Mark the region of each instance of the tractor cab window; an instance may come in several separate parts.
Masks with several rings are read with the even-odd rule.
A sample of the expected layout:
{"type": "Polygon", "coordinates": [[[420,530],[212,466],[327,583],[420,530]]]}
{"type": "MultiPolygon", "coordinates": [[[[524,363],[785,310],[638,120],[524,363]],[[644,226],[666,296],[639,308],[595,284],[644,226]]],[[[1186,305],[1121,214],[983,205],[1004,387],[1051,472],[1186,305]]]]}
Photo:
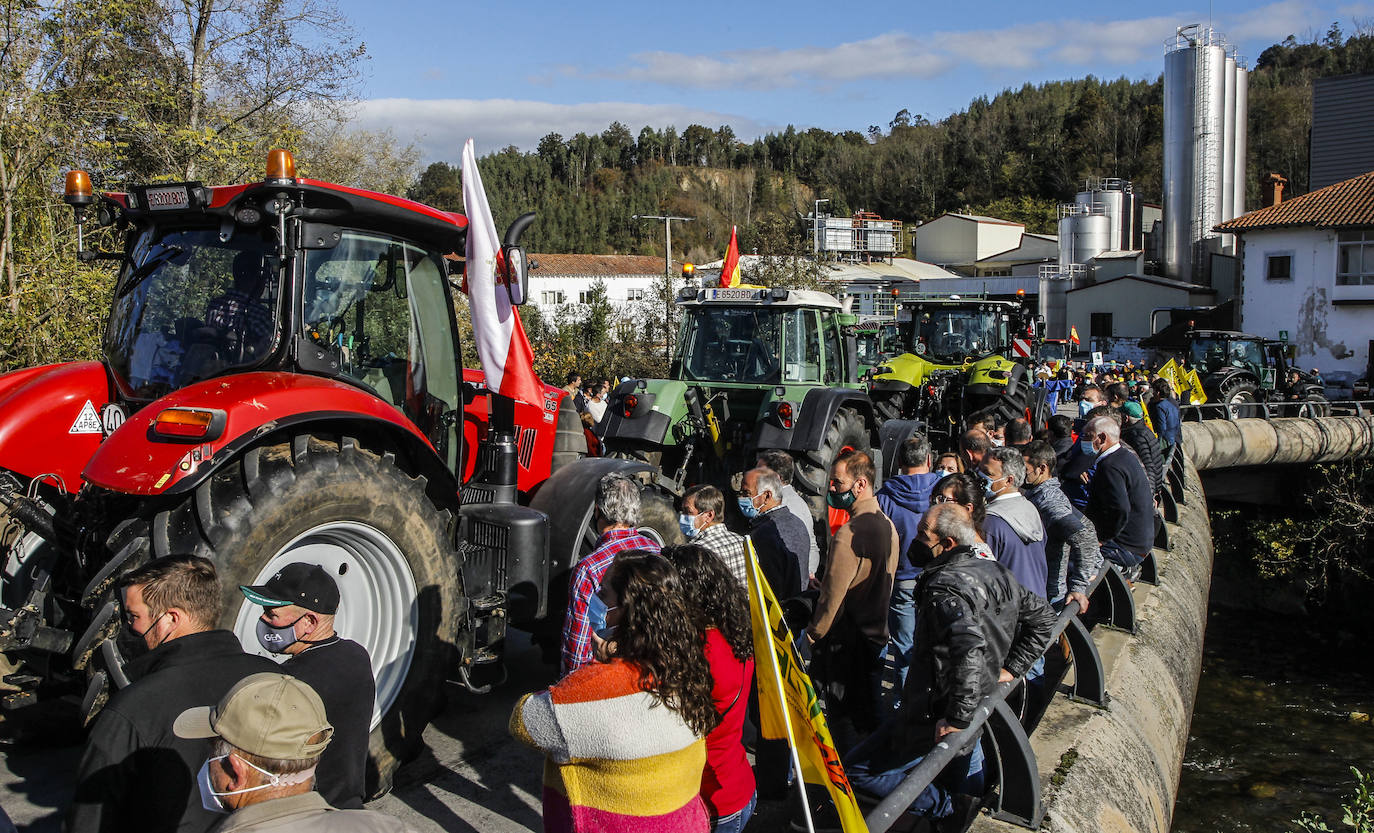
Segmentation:
{"type": "Polygon", "coordinates": [[[916,308],[912,317],[911,343],[914,351],[932,360],[955,362],[967,357],[983,356],[995,352],[1007,339],[1007,324],[1000,312],[993,310],[933,308],[916,308]]]}
{"type": "Polygon", "coordinates": [[[786,322],[784,335],[785,355],[783,374],[783,382],[819,382],[821,378],[822,358],[821,339],[814,310],[793,310],[781,314],[786,322]]]}
{"type": "Polygon", "coordinates": [[[333,352],[339,361],[339,372],[405,412],[439,446],[443,413],[458,409],[458,371],[443,277],[435,257],[414,245],[378,234],[345,230],[339,243],[330,249],[307,251],[303,265],[302,332],[308,340],[333,352]]]}
{"type": "Polygon", "coordinates": [[[838,324],[834,313],[821,313],[821,319],[824,337],[824,382],[828,384],[836,384],[842,381],[845,371],[838,324]]]}
{"type": "Polygon", "coordinates": [[[134,400],[149,400],[196,381],[256,366],[274,351],[279,331],[280,267],[274,244],[264,237],[242,232],[223,243],[216,229],[164,229],[153,227],[137,236],[119,279],[105,341],[106,357],[121,389],[134,400]]]}
{"type": "Polygon", "coordinates": [[[781,313],[765,308],[700,306],[688,310],[681,344],[684,380],[760,382],[775,382],[779,379],[781,331],[784,325],[781,313]]]}

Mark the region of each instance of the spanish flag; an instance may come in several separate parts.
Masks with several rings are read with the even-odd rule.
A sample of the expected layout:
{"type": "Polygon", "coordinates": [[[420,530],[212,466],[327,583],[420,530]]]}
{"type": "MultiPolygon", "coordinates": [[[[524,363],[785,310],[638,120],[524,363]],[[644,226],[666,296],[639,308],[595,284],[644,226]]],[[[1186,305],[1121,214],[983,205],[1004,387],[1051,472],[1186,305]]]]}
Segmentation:
{"type": "Polygon", "coordinates": [[[1069,337],[1070,341],[1076,346],[1080,345],[1080,339],[1075,326],[1071,326],[1069,337]]]}
{"type": "Polygon", "coordinates": [[[790,631],[782,616],[781,607],[761,572],[752,542],[747,542],[748,566],[747,576],[760,713],[760,734],[767,739],[788,739],[794,768],[806,783],[824,785],[837,810],[844,833],[865,833],[868,829],[835,747],[811,680],[804,670],[790,631]]]}
{"type": "Polygon", "coordinates": [[[724,288],[739,286],[740,282],[739,253],[736,227],[732,227],[732,232],[720,276],[720,286],[724,288]]]}

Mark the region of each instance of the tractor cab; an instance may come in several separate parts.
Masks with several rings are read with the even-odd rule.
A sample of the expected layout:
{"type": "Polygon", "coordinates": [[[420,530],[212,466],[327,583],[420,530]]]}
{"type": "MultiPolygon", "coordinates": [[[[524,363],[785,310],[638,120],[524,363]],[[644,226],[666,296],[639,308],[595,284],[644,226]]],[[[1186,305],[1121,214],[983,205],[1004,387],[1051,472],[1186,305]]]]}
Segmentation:
{"type": "Polygon", "coordinates": [[[1254,378],[1262,388],[1272,390],[1275,384],[1275,368],[1260,338],[1227,331],[1196,331],[1190,335],[1185,364],[1188,368],[1197,370],[1201,377],[1216,375],[1229,376],[1238,372],[1248,374],[1254,378]]]}

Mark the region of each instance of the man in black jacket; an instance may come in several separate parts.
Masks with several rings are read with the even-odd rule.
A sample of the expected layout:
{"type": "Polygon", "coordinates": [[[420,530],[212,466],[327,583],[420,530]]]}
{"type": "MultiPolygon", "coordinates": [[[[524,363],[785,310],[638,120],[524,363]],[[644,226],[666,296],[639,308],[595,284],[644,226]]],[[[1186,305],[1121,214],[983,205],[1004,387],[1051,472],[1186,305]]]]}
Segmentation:
{"type": "Polygon", "coordinates": [[[119,831],[200,833],[210,828],[221,816],[203,807],[195,779],[211,748],[207,741],[181,739],[172,732],[173,721],[185,709],[217,700],[244,677],[257,672],[278,670],[269,659],[245,654],[237,638],[230,631],[213,629],[221,618],[222,590],[213,564],[202,557],[174,556],[153,561],[120,580],[125,626],[150,649],[126,668],[133,683],[113,695],[96,720],[78,770],[76,791],[65,822],[68,831],[119,831]]]}
{"type": "Polygon", "coordinates": [[[919,607],[912,658],[895,728],[887,737],[873,740],[859,760],[845,762],[852,786],[877,798],[889,794],[937,743],[943,741],[966,748],[920,796],[910,809],[918,814],[964,823],[977,801],[963,802],[962,813],[956,815],[955,794],[981,795],[981,757],[979,744],[956,734],[968,729],[979,703],[1002,683],[1023,676],[1048,647],[1056,614],[1042,598],[1025,589],[1004,566],[975,554],[976,533],[967,509],[954,504],[936,504],[923,516],[912,556],[924,568],[917,589],[919,607]]]}
{"type": "Polygon", "coordinates": [[[1147,474],[1141,462],[1131,450],[1121,445],[1121,428],[1111,417],[1097,417],[1084,426],[1083,437],[1090,439],[1097,453],[1085,513],[1095,526],[1101,543],[1100,549],[1103,557],[1117,564],[1129,581],[1139,576],[1139,565],[1152,548],[1154,537],[1154,505],[1147,474]]]}
{"type": "Polygon", "coordinates": [[[761,571],[779,600],[791,599],[803,590],[808,568],[808,541],[805,521],[797,517],[782,504],[783,485],[779,476],[769,468],[755,468],[744,473],[738,499],[741,513],[752,522],[748,534],[755,548],[761,571]]]}
{"type": "Polygon", "coordinates": [[[1121,441],[1133,450],[1145,469],[1152,497],[1159,492],[1163,484],[1163,459],[1160,442],[1144,421],[1144,414],[1142,406],[1134,400],[1129,400],[1122,405],[1123,424],[1121,431],[1121,441]]]}

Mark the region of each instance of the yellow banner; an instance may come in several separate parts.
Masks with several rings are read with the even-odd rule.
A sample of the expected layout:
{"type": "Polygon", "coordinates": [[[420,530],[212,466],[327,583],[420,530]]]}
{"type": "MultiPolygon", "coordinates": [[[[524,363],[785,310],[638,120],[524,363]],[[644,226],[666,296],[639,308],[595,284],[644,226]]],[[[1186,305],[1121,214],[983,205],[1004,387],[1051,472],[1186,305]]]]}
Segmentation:
{"type": "Polygon", "coordinates": [[[778,602],[760,571],[752,542],[748,542],[748,584],[760,712],[760,732],[765,738],[788,739],[805,782],[825,786],[836,808],[845,833],[866,833],[867,827],[834,745],[812,683],[804,671],[778,602]]]}
{"type": "Polygon", "coordinates": [[[1198,405],[1206,403],[1208,399],[1196,369],[1192,369],[1188,371],[1186,378],[1189,388],[1189,398],[1190,404],[1198,405]]]}
{"type": "Polygon", "coordinates": [[[1180,396],[1186,386],[1186,381],[1183,372],[1174,359],[1171,359],[1158,369],[1157,375],[1169,382],[1176,396],[1180,396]]]}

